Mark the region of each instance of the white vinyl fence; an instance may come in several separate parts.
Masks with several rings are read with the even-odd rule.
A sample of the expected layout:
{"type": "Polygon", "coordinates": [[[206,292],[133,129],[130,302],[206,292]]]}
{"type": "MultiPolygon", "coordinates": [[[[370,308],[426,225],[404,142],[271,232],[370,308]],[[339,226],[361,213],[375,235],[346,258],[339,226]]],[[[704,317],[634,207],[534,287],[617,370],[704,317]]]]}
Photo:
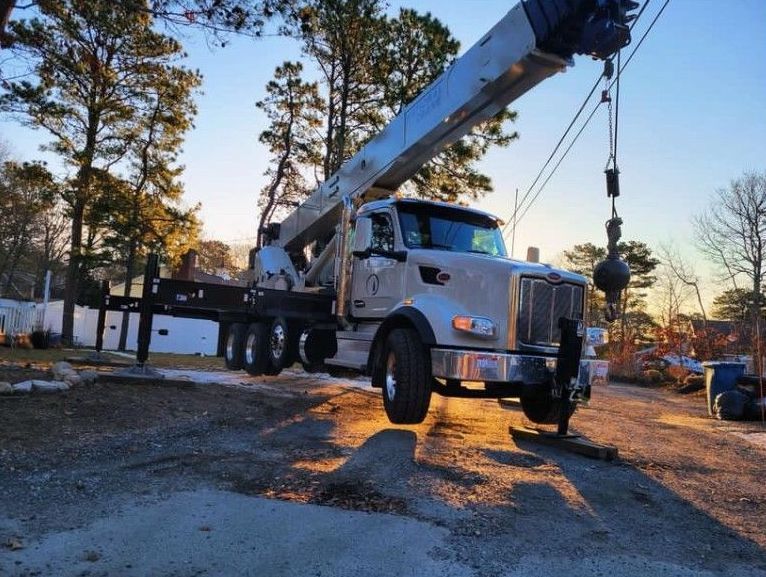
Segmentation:
{"type": "MultiPolygon", "coordinates": [[[[162,315],[154,315],[150,352],[167,352],[171,353],[215,355],[217,351],[218,323],[205,320],[178,318],[162,315]],[[159,335],[159,329],[167,329],[168,335],[159,335]]],[[[95,347],[98,310],[77,306],[75,310],[73,335],[77,344],[88,347],[95,347]]],[[[118,345],[123,312],[107,311],[103,350],[116,350],[118,345]]],[[[63,301],[54,301],[49,303],[46,315],[46,327],[53,332],[61,332],[63,308],[63,301]]],[[[136,350],[139,319],[138,313],[130,313],[130,320],[127,338],[127,349],[136,350]]]]}
{"type": "Polygon", "coordinates": [[[36,329],[41,328],[42,318],[42,309],[37,307],[34,302],[23,301],[19,301],[8,299],[0,299],[0,334],[14,335],[19,334],[28,334],[36,329]]]}

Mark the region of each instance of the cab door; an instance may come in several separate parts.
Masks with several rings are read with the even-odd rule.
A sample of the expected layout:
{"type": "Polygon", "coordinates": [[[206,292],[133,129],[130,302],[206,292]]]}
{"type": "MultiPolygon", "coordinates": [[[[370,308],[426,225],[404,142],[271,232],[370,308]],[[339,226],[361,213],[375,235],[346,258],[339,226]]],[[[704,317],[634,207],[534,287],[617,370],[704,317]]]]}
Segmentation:
{"type": "Polygon", "coordinates": [[[405,268],[406,263],[392,256],[396,252],[397,242],[393,217],[390,211],[385,210],[371,214],[372,229],[369,256],[354,256],[352,262],[351,310],[353,317],[363,319],[377,319],[385,317],[403,297],[405,268]]]}

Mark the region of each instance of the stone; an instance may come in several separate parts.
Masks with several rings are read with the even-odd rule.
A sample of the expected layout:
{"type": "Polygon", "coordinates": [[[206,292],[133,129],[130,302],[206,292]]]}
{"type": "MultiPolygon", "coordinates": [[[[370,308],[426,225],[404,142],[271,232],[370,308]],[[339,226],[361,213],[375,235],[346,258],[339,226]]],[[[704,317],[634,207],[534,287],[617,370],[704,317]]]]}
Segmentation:
{"type": "Polygon", "coordinates": [[[63,380],[64,376],[68,373],[76,372],[71,364],[65,361],[60,361],[53,364],[51,370],[56,380],[63,380]]]}
{"type": "Polygon", "coordinates": [[[63,380],[67,383],[72,386],[78,386],[82,383],[83,379],[79,374],[75,373],[69,373],[65,375],[63,380]]]}
{"type": "Polygon", "coordinates": [[[31,381],[33,390],[37,392],[51,393],[69,390],[71,386],[67,382],[55,380],[53,381],[33,380],[31,381]]]}
{"type": "Polygon", "coordinates": [[[33,381],[29,380],[13,384],[12,386],[14,393],[31,393],[32,389],[32,385],[33,381]]]}
{"type": "Polygon", "coordinates": [[[12,394],[14,391],[13,386],[8,382],[0,382],[0,395],[5,395],[12,394]]]}
{"type": "Polygon", "coordinates": [[[80,378],[82,379],[82,383],[87,385],[95,383],[98,378],[98,372],[91,370],[85,370],[79,373],[80,378]]]}

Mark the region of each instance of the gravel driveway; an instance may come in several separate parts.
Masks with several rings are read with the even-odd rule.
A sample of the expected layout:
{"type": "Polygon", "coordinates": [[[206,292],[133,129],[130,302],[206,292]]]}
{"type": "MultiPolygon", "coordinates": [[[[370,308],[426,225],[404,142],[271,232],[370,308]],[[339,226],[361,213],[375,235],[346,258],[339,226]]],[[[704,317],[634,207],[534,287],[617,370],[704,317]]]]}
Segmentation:
{"type": "Polygon", "coordinates": [[[679,396],[662,390],[616,385],[597,390],[591,406],[577,411],[572,426],[595,441],[618,445],[621,459],[607,464],[508,437],[508,425],[524,423],[522,414],[489,401],[434,398],[426,422],[415,427],[396,427],[386,422],[378,393],[339,381],[294,374],[245,380],[239,386],[208,384],[173,386],[99,383],[57,395],[0,398],[0,575],[110,576],[275,575],[481,575],[719,575],[766,576],[766,430],[758,424],[725,424],[706,418],[702,398],[679,396]]]}

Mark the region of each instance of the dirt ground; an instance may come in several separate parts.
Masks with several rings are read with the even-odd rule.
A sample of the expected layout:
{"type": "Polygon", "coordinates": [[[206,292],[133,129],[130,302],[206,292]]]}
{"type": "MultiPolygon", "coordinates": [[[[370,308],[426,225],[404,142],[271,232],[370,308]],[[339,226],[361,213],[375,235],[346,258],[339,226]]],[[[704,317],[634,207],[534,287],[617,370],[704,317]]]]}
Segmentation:
{"type": "MultiPolygon", "coordinates": [[[[579,559],[620,558],[628,575],[643,562],[647,574],[690,575],[766,575],[766,429],[759,423],[720,423],[705,416],[704,398],[614,383],[596,390],[590,407],[578,409],[572,428],[595,441],[618,446],[621,456],[614,463],[592,460],[528,442],[513,442],[507,426],[525,422],[521,411],[502,408],[494,401],[434,398],[425,423],[403,428],[387,423],[379,393],[362,385],[297,373],[246,380],[240,386],[95,383],[55,395],[0,396],[0,575],[45,575],[45,569],[31,569],[19,556],[47,535],[77,530],[143,498],[162,500],[183,491],[212,490],[347,510],[389,514],[426,523],[444,531],[446,541],[428,554],[476,575],[506,575],[532,553],[559,573],[579,559]]],[[[0,365],[0,381],[44,376],[48,360],[5,359],[0,365]]],[[[97,555],[90,575],[122,575],[98,569],[97,555]]],[[[214,360],[191,362],[197,368],[216,368],[214,360]]],[[[124,574],[148,574],[135,567],[124,574]]]]}

